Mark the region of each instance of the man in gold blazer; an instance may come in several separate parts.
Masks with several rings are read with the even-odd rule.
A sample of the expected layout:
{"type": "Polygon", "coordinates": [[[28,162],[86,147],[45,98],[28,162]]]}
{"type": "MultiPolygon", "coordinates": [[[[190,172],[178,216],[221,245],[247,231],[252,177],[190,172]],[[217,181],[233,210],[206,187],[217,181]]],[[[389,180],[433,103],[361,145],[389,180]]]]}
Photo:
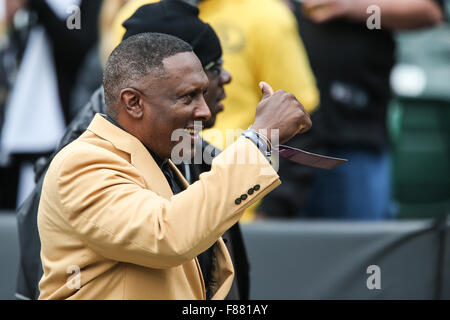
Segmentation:
{"type": "Polygon", "coordinates": [[[144,33],[127,38],[113,51],[105,67],[104,80],[106,115],[97,114],[84,134],[60,151],[52,162],[45,177],[38,213],[38,225],[42,248],[41,253],[44,274],[40,282],[40,299],[207,299],[206,293],[209,288],[211,299],[223,299],[229,291],[233,277],[233,266],[221,236],[225,231],[238,221],[245,209],[281,183],[266,156],[270,153],[270,140],[258,133],[262,129],[279,130],[279,141],[283,142],[311,127],[309,116],[294,96],[283,91],[273,92],[268,84],[262,83],[263,97],[257,108],[255,121],[250,130],[215,158],[210,171],[201,175],[198,181],[189,186],[183,177],[170,160],[179,141],[171,137],[174,132],[180,129],[191,143],[180,152],[184,158],[192,151],[199,138],[194,130],[194,122],[205,123],[210,117],[210,111],[203,98],[209,81],[201,65],[188,43],[172,36],[153,33],[144,33]],[[210,287],[206,288],[197,256],[212,246],[214,255],[210,287]],[[160,166],[165,160],[169,163],[173,178],[166,178],[160,166]],[[185,189],[174,195],[171,184],[175,179],[185,189]]]}

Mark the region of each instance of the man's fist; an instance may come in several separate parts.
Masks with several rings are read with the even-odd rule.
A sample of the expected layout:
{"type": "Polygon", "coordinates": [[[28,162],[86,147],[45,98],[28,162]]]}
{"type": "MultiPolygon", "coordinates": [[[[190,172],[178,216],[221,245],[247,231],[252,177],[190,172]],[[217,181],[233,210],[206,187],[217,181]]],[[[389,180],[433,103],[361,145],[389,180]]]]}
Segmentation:
{"type": "Polygon", "coordinates": [[[256,110],[255,120],[252,126],[253,130],[267,129],[268,136],[269,140],[271,136],[271,130],[275,129],[279,129],[279,142],[283,143],[287,141],[297,134],[305,132],[311,128],[312,124],[309,115],[300,102],[296,98],[294,95],[281,90],[274,93],[270,85],[265,82],[260,82],[259,86],[260,86],[263,96],[256,110]]]}

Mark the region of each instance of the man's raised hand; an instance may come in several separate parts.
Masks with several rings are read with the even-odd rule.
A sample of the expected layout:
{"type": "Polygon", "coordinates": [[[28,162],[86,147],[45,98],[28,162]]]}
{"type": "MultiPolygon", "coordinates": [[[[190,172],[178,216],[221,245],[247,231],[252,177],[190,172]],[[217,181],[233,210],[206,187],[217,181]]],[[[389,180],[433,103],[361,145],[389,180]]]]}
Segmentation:
{"type": "Polygon", "coordinates": [[[293,94],[280,90],[274,93],[270,85],[265,82],[260,82],[259,85],[263,94],[263,96],[256,110],[255,120],[251,128],[255,130],[267,129],[268,136],[269,140],[271,136],[271,130],[275,129],[279,129],[279,142],[283,143],[287,141],[297,134],[305,132],[310,129],[312,125],[309,114],[293,94]]]}

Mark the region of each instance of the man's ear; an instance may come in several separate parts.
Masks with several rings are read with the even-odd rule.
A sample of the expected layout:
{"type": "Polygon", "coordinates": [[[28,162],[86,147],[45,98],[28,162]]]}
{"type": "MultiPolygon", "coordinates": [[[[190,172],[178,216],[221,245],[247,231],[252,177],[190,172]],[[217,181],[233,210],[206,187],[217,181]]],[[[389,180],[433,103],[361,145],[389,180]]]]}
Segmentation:
{"type": "Polygon", "coordinates": [[[125,108],[126,112],[132,117],[136,119],[142,118],[144,110],[142,95],[138,90],[131,88],[126,88],[121,90],[120,95],[120,99],[122,104],[125,108]]]}

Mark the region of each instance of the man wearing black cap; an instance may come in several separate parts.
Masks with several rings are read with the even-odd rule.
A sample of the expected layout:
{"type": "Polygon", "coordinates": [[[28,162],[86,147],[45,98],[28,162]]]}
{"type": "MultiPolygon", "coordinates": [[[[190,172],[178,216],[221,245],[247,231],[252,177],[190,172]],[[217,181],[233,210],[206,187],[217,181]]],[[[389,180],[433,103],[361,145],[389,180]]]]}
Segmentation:
{"type": "MultiPolygon", "coordinates": [[[[225,97],[223,86],[231,81],[231,77],[227,71],[222,68],[221,61],[222,52],[219,40],[211,27],[198,19],[198,9],[185,3],[174,1],[162,1],[161,3],[145,6],[138,10],[125,24],[127,31],[125,38],[144,31],[155,31],[172,34],[181,38],[190,43],[201,62],[209,81],[208,91],[205,96],[205,100],[211,112],[211,118],[205,123],[205,127],[211,127],[214,123],[216,114],[224,109],[221,102],[225,97]],[[149,16],[154,19],[144,19],[149,16]]],[[[70,125],[59,147],[52,157],[45,163],[41,164],[36,176],[37,185],[32,194],[18,211],[22,253],[17,292],[17,297],[36,298],[39,294],[37,284],[42,274],[39,255],[40,243],[35,223],[44,174],[51,160],[58,151],[75,139],[86,129],[96,112],[106,113],[103,98],[103,92],[100,88],[93,96],[91,100],[70,125]]],[[[239,226],[237,223],[224,234],[224,239],[232,257],[235,270],[235,278],[228,298],[235,299],[247,299],[249,290],[248,283],[248,263],[239,226]]],[[[199,178],[200,173],[211,170],[208,164],[194,165],[192,164],[188,166],[182,165],[178,167],[191,184],[199,178]]],[[[200,263],[207,266],[212,256],[207,252],[199,256],[200,263]]],[[[204,141],[202,151],[209,146],[208,145],[204,141]]],[[[171,180],[171,175],[169,171],[166,177],[171,180]]],[[[208,279],[208,275],[204,274],[204,278],[208,279]]],[[[217,154],[217,150],[212,150],[217,154]]]]}

